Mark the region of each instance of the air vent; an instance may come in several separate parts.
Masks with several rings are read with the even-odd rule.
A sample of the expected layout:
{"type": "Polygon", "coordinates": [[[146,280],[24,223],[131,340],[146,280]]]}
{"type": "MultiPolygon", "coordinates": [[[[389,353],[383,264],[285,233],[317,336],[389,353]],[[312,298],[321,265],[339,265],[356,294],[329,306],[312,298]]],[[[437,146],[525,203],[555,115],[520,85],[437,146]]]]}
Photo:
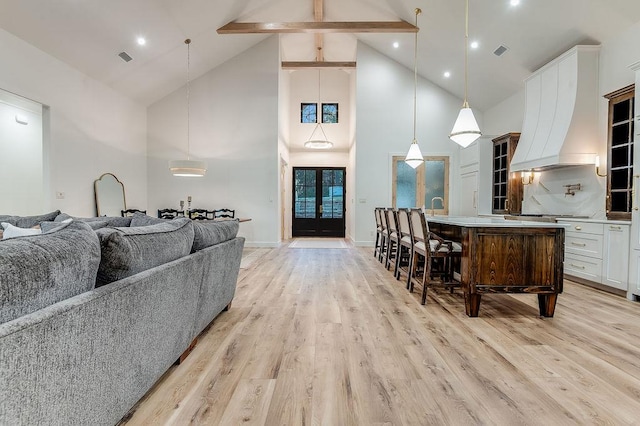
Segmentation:
{"type": "Polygon", "coordinates": [[[492,53],[497,56],[501,56],[509,49],[505,46],[501,45],[492,53]]]}
{"type": "Polygon", "coordinates": [[[130,62],[133,58],[130,55],[123,51],[124,52],[120,52],[118,55],[122,60],[126,62],[130,62]]]}

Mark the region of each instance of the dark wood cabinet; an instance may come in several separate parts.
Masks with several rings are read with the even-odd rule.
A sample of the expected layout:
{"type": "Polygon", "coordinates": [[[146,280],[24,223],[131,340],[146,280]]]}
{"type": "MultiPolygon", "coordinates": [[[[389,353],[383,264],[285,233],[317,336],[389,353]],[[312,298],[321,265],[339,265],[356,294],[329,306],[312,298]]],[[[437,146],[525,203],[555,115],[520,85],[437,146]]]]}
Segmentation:
{"type": "Polygon", "coordinates": [[[510,168],[510,164],[518,142],[520,137],[520,133],[508,133],[493,139],[493,165],[492,206],[492,213],[497,214],[521,214],[523,192],[523,184],[520,172],[511,173],[510,168]]]}

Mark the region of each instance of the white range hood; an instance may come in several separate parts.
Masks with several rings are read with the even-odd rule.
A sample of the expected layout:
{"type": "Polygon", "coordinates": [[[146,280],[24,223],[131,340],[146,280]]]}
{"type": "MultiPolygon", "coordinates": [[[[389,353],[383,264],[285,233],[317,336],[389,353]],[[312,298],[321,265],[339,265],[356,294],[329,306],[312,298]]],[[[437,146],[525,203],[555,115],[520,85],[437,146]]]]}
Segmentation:
{"type": "Polygon", "coordinates": [[[567,166],[594,164],[599,145],[597,125],[598,117],[598,70],[599,46],[576,46],[567,52],[541,68],[525,80],[525,115],[520,139],[510,165],[510,171],[541,170],[567,166]]]}

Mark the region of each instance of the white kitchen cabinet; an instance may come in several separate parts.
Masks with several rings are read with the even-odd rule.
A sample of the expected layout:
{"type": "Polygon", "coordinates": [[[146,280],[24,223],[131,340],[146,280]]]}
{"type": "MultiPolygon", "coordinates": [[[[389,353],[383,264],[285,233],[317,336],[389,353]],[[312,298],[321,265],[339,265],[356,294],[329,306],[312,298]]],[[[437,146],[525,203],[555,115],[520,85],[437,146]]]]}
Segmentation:
{"type": "Polygon", "coordinates": [[[478,212],[478,185],[477,172],[472,172],[461,175],[460,182],[461,186],[460,195],[460,214],[464,216],[477,216],[478,212]]]}
{"type": "MultiPolygon", "coordinates": [[[[630,238],[629,268],[627,297],[630,299],[640,295],[640,214],[638,197],[640,170],[640,149],[634,149],[634,163],[632,213],[632,218],[630,238]]],[[[637,104],[640,99],[640,60],[629,67],[635,72],[635,107],[634,146],[640,139],[640,105],[637,104]]]]}
{"type": "Polygon", "coordinates": [[[630,226],[629,222],[615,221],[602,221],[592,220],[584,221],[566,219],[558,222],[565,224],[565,255],[564,270],[565,274],[626,291],[628,287],[629,267],[629,261],[628,254],[629,250],[630,226]]]}
{"type": "Polygon", "coordinates": [[[630,234],[629,231],[629,225],[609,224],[604,224],[603,257],[602,284],[627,291],[628,285],[628,268],[629,260],[627,255],[628,251],[630,234]]]}

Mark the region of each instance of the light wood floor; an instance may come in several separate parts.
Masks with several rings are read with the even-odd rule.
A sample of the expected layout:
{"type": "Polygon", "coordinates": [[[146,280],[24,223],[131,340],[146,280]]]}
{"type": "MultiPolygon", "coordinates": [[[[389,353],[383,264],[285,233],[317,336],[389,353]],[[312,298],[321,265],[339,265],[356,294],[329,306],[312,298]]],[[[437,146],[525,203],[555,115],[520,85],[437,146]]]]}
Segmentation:
{"type": "Polygon", "coordinates": [[[236,296],[230,311],[222,313],[200,337],[198,345],[182,365],[172,367],[142,401],[125,424],[276,425],[484,425],[638,424],[640,420],[640,304],[566,281],[553,319],[538,318],[536,295],[484,295],[478,319],[465,317],[462,295],[439,289],[430,291],[426,307],[374,259],[371,249],[290,249],[286,247],[262,250],[265,254],[241,271],[236,296]]]}

